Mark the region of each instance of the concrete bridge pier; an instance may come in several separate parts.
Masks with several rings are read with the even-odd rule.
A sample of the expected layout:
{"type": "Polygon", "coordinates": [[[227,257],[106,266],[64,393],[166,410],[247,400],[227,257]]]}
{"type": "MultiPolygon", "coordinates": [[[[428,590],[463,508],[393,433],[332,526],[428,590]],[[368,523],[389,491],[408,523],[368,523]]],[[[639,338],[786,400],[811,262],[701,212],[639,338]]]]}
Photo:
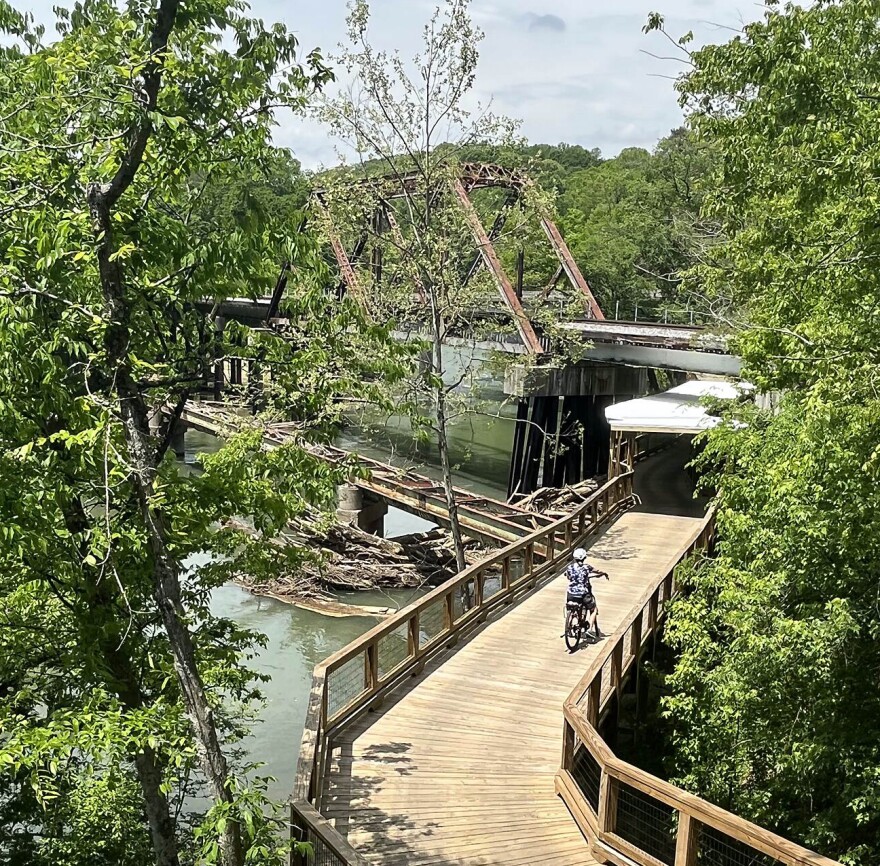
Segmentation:
{"type": "Polygon", "coordinates": [[[508,496],[517,499],[541,487],[559,487],[609,472],[610,431],[604,415],[605,407],[617,401],[642,395],[648,391],[647,370],[640,368],[580,362],[568,365],[514,365],[508,369],[505,379],[505,394],[518,398],[518,412],[510,464],[508,496]]]}
{"type": "Polygon", "coordinates": [[[384,518],[388,511],[388,506],[386,501],[371,496],[356,485],[345,483],[337,486],[337,519],[342,523],[355,526],[364,531],[382,537],[384,533],[384,518]]]}
{"type": "Polygon", "coordinates": [[[171,439],[170,449],[181,462],[185,456],[185,441],[186,425],[179,420],[175,426],[171,439]]]}
{"type": "MultiPolygon", "coordinates": [[[[166,415],[162,404],[158,404],[151,412],[148,418],[150,434],[157,440],[161,440],[165,435],[168,425],[170,416],[166,415]]],[[[185,455],[185,433],[188,426],[181,420],[177,420],[170,444],[170,449],[178,459],[183,460],[185,455]]]]}

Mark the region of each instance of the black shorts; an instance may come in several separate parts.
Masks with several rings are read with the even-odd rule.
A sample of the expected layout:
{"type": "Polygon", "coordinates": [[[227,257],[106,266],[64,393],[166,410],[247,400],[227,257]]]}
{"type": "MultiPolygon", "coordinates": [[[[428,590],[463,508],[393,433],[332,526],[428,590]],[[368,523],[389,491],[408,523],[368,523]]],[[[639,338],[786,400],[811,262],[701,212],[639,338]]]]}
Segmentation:
{"type": "Polygon", "coordinates": [[[581,605],[589,611],[592,611],[595,607],[595,600],[592,594],[588,593],[584,594],[567,592],[567,602],[573,602],[581,605]]]}

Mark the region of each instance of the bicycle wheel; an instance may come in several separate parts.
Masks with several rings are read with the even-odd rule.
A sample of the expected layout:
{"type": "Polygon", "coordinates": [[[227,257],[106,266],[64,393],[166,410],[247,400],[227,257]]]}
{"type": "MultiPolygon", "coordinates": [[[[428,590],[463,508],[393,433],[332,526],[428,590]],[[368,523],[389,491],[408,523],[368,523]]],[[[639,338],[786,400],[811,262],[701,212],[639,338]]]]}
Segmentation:
{"type": "Polygon", "coordinates": [[[567,610],[565,630],[565,640],[567,648],[570,652],[574,652],[578,647],[581,640],[583,628],[583,621],[581,611],[576,609],[567,610]]]}

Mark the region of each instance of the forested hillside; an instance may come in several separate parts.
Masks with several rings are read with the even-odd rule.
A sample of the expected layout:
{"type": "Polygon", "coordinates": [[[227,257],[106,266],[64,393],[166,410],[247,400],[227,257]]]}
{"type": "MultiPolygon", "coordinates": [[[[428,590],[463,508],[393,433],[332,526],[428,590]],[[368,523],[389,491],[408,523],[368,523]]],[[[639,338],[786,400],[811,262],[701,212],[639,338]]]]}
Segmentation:
{"type": "Polygon", "coordinates": [[[880,863],[880,481],[880,247],[877,223],[880,109],[880,29],[876,2],[851,1],[772,11],[728,44],[697,51],[678,87],[694,128],[719,151],[717,183],[704,205],[726,238],[685,281],[737,308],[742,327],[735,345],[744,360],[743,375],[763,390],[782,393],[778,413],[742,412],[743,427],[722,427],[708,437],[706,465],[718,490],[719,555],[696,570],[671,619],[669,636],[680,655],[666,708],[676,732],[674,776],[712,800],[850,864],[880,863]]]}

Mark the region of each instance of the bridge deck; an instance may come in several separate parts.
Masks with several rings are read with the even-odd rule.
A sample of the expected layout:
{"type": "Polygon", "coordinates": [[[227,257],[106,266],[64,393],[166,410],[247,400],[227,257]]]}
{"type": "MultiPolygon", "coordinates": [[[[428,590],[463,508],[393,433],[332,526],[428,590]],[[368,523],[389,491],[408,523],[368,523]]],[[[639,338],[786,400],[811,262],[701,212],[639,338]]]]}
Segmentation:
{"type": "MultiPolygon", "coordinates": [[[[324,811],[361,854],[375,863],[444,866],[455,864],[521,866],[528,864],[593,864],[589,849],[561,800],[554,794],[554,776],[560,764],[563,701],[583,673],[595,648],[568,654],[562,641],[565,580],[559,575],[516,606],[499,615],[450,654],[440,658],[386,702],[385,708],[355,722],[337,738],[325,790],[324,811]]],[[[657,576],[668,571],[672,559],[698,521],[693,518],[629,512],[612,525],[592,543],[590,561],[609,571],[612,579],[595,583],[603,631],[610,635],[624,619],[638,596],[657,576]]]]}

